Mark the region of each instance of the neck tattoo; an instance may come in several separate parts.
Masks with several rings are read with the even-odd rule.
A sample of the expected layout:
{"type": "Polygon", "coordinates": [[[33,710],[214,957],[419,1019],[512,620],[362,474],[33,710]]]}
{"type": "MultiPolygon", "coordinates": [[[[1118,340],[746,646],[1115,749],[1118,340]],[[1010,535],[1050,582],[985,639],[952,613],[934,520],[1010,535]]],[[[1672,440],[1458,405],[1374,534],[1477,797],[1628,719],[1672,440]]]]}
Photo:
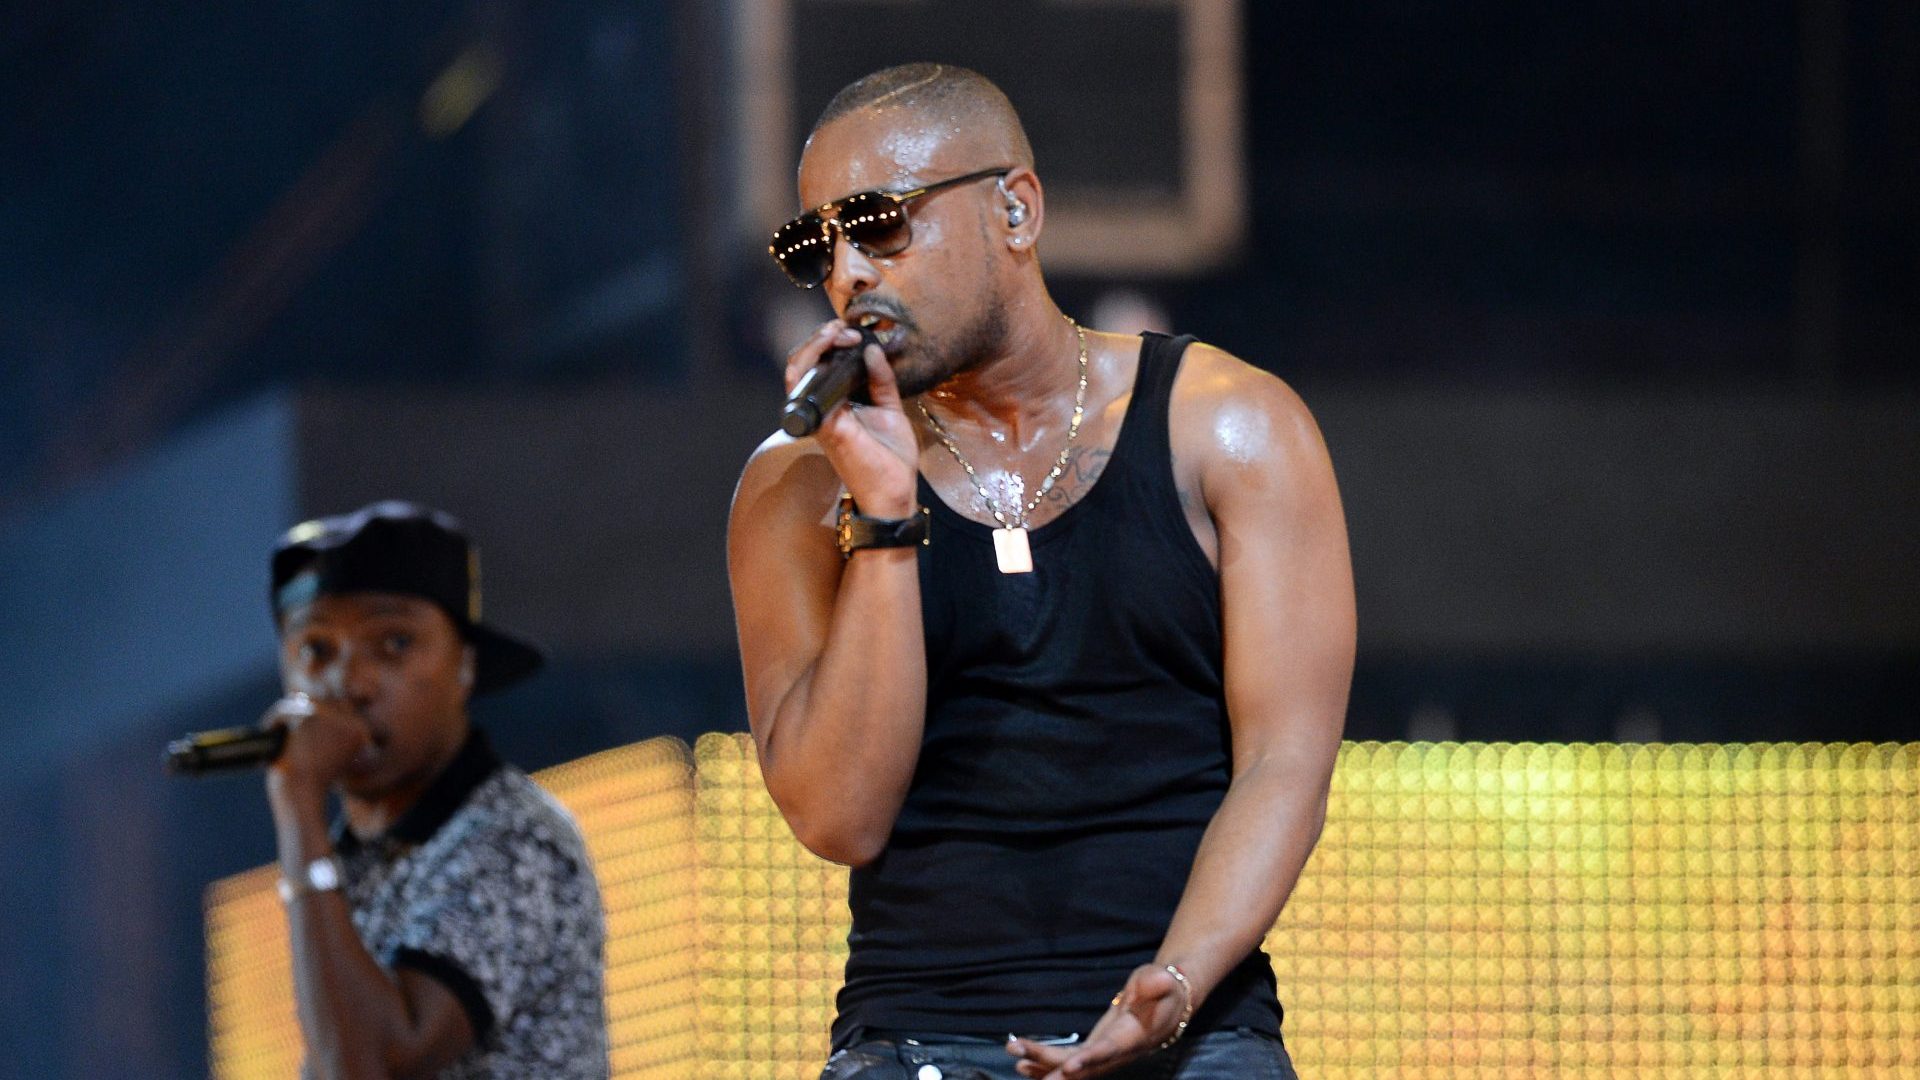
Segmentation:
{"type": "MultiPolygon", "coordinates": [[[[915,402],[929,426],[963,470],[999,526],[994,532],[996,560],[1000,571],[1005,574],[1032,572],[1033,566],[1027,523],[1030,515],[1052,489],[1066,467],[1083,418],[1088,378],[1088,347],[1085,329],[1068,317],[1077,337],[1079,377],[1067,439],[1054,464],[1032,499],[1022,506],[1017,495],[1007,501],[1007,510],[989,492],[948,431],[920,401],[915,402]]],[[[1025,481],[1013,472],[1013,480],[1023,489],[1025,481]]]]}

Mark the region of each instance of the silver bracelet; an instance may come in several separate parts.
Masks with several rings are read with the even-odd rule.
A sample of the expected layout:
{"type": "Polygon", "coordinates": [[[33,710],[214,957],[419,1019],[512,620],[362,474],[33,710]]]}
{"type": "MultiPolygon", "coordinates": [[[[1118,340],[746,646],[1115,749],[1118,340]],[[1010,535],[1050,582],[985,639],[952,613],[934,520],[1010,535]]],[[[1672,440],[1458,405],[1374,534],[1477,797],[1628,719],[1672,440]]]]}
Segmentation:
{"type": "Polygon", "coordinates": [[[1191,985],[1186,975],[1176,965],[1169,963],[1163,969],[1176,979],[1182,990],[1185,1003],[1185,1008],[1173,1034],[1156,1048],[1156,1052],[1165,1050],[1171,1047],[1181,1039],[1187,1029],[1193,1013],[1194,1007],[1191,985]]]}

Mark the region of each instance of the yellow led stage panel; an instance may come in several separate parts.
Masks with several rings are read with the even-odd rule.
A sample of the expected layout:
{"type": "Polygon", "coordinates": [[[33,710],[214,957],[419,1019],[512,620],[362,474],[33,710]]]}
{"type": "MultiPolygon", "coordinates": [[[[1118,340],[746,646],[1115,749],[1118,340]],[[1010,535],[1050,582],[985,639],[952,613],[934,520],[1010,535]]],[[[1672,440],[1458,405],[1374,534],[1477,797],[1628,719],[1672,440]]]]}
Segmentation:
{"type": "Polygon", "coordinates": [[[696,744],[698,830],[700,850],[700,1070],[686,1075],[705,1079],[815,1080],[829,1051],[827,1030],[847,953],[846,869],[813,856],[795,841],[762,784],[752,741],[747,735],[706,734],[696,744]]]}
{"type": "MultiPolygon", "coordinates": [[[[1309,1080],[1483,1077],[1920,1077],[1920,744],[1663,746],[1354,743],[1342,748],[1324,838],[1269,940],[1294,1058],[1309,1080]]],[[[810,856],[795,843],[762,788],[751,744],[744,735],[707,735],[694,748],[658,739],[539,775],[579,816],[598,864],[609,913],[609,1003],[617,1076],[814,1078],[818,1074],[846,945],[845,870],[810,856]]],[[[293,1077],[299,1049],[290,1006],[283,921],[265,869],[217,883],[207,894],[214,1070],[223,1077],[293,1077]]]]}
{"type": "Polygon", "coordinates": [[[216,1076],[238,1078],[297,1077],[302,1054],[301,1038],[295,1021],[286,920],[274,888],[276,868],[264,867],[214,883],[207,892],[206,944],[208,959],[208,999],[210,1062],[216,1076]]]}

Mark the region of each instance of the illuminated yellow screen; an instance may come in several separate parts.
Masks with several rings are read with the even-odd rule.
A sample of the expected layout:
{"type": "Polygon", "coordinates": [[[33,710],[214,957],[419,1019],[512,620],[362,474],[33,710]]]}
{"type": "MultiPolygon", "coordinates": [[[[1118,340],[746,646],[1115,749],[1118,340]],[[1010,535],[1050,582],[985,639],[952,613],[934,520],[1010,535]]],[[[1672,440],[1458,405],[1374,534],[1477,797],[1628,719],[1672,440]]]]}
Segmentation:
{"type": "MultiPolygon", "coordinates": [[[[1352,743],[1342,748],[1324,837],[1268,944],[1287,1013],[1285,1037],[1302,1075],[1317,1080],[1383,1077],[1920,1076],[1920,746],[1807,744],[1659,746],[1352,743]]],[[[689,752],[677,740],[652,740],[538,774],[579,819],[598,867],[608,912],[608,1012],[616,1076],[814,1079],[820,1070],[846,943],[845,871],[801,850],[765,795],[747,737],[709,734],[689,752]]],[[[269,869],[218,882],[208,892],[209,997],[214,1072],[221,1077],[293,1077],[298,1060],[284,928],[269,869]]]]}

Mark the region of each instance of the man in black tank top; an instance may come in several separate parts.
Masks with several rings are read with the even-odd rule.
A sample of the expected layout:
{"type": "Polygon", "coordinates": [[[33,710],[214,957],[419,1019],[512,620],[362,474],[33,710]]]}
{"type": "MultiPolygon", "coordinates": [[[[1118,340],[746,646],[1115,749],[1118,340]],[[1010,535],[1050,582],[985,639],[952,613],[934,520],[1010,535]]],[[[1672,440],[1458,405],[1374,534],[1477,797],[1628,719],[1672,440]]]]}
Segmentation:
{"type": "Polygon", "coordinates": [[[871,404],[836,407],[810,438],[771,437],[748,461],[733,503],[728,553],[751,721],[766,785],[800,841],[819,855],[851,866],[849,958],[825,1077],[936,1080],[945,1077],[1290,1077],[1271,967],[1261,948],[1321,830],[1355,648],[1353,593],[1342,510],[1325,448],[1306,408],[1280,380],[1191,339],[1094,333],[1064,318],[1047,293],[1037,254],[1046,208],[1029,145],[1011,105],[991,83],[967,70],[924,63],[875,73],[841,91],[815,125],[799,169],[802,215],[776,232],[772,254],[797,285],[823,288],[837,315],[787,358],[789,389],[831,349],[876,336],[863,353],[871,404]]]}

